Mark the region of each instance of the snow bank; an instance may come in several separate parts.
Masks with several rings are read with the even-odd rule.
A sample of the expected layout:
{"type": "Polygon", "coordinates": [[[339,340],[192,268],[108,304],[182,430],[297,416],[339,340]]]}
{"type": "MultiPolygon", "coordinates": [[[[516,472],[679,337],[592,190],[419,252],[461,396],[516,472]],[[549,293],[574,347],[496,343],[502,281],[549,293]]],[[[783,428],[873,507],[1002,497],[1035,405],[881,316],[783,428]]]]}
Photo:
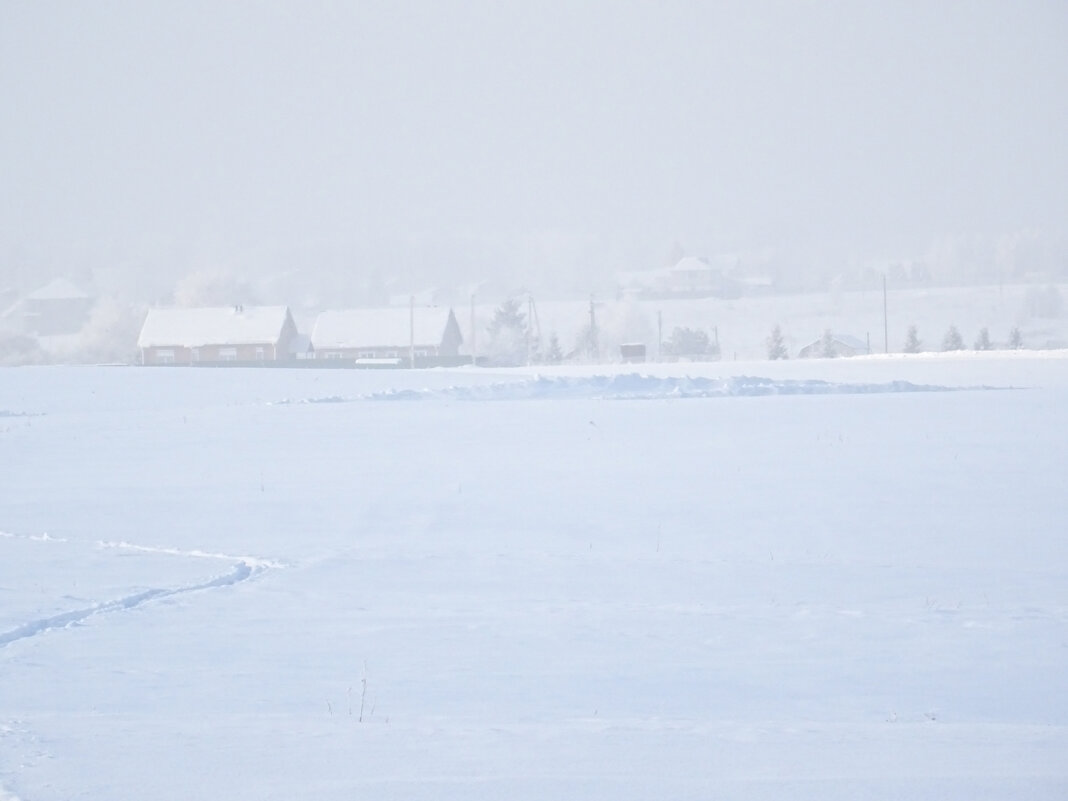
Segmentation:
{"type": "MultiPolygon", "coordinates": [[[[392,390],[364,396],[371,400],[414,400],[437,399],[480,401],[511,400],[608,399],[616,400],[643,399],[739,397],[778,395],[863,394],[913,392],[951,391],[949,387],[915,384],[905,381],[882,383],[837,383],[820,380],[774,380],[769,378],[742,376],[727,378],[675,377],[661,377],[633,373],[621,375],[578,377],[551,377],[541,376],[525,381],[486,384],[481,386],[455,386],[437,390],[392,390]]],[[[314,402],[339,401],[337,397],[320,399],[314,402]]]]}

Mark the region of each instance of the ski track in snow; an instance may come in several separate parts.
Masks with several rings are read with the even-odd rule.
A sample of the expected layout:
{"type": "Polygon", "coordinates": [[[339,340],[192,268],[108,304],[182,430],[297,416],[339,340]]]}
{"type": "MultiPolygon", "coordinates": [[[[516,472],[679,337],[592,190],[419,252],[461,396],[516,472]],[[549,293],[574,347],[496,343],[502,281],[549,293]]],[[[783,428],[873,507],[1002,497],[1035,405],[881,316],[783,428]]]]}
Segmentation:
{"type": "MultiPolygon", "coordinates": [[[[50,536],[47,532],[37,535],[20,535],[0,530],[0,537],[10,539],[18,539],[39,542],[53,542],[66,543],[70,541],[65,538],[50,536]]],[[[2,797],[0,797],[0,801],[2,801],[2,797]]]]}
{"type": "Polygon", "coordinates": [[[285,566],[282,562],[255,556],[243,555],[233,555],[222,553],[208,552],[196,549],[192,550],[183,550],[175,548],[144,546],[124,541],[101,541],[96,542],[98,547],[108,549],[117,549],[184,557],[222,560],[243,563],[257,569],[268,568],[281,568],[285,566]]]}
{"type": "Polygon", "coordinates": [[[349,397],[335,395],[277,402],[273,405],[426,400],[498,401],[507,400],[645,400],[738,397],[759,397],[775,395],[884,394],[889,393],[948,392],[963,389],[993,389],[989,387],[960,388],[898,381],[883,383],[838,383],[819,380],[775,380],[761,377],[739,376],[728,378],[676,377],[658,377],[633,373],[624,375],[577,377],[544,377],[472,386],[453,386],[442,389],[394,390],[349,397]]]}
{"type": "Polygon", "coordinates": [[[161,599],[198,591],[229,586],[245,581],[262,571],[264,567],[253,567],[242,561],[230,572],[201,583],[181,586],[176,588],[154,588],[90,606],[31,621],[7,632],[0,634],[0,649],[20,640],[27,639],[52,630],[66,628],[92,617],[116,611],[133,609],[152,600],[161,599]]]}
{"type": "MultiPolygon", "coordinates": [[[[13,643],[35,637],[53,630],[69,628],[91,618],[116,612],[134,609],[148,602],[206,590],[228,587],[251,579],[269,569],[285,567],[280,561],[250,556],[238,556],[194,550],[187,551],[174,548],[143,546],[123,541],[97,541],[97,547],[129,550],[189,558],[205,558],[237,562],[231,571],[202,582],[171,588],[153,588],[82,608],[30,621],[6,632],[0,633],[0,650],[13,643]]],[[[23,535],[0,530],[0,538],[22,540],[45,543],[71,543],[69,539],[51,536],[46,533],[35,535],[23,535]]],[[[22,801],[19,797],[0,783],[0,801],[22,801]]]]}
{"type": "MultiPolygon", "coordinates": [[[[100,548],[128,550],[188,558],[201,558],[222,560],[237,563],[230,572],[203,582],[171,588],[153,588],[82,608],[31,621],[0,634],[0,647],[53,630],[66,628],[92,617],[118,611],[134,609],[150,601],[206,590],[231,586],[250,579],[268,569],[285,567],[282,562],[254,556],[242,556],[193,550],[139,545],[123,541],[101,541],[95,544],[100,548]]],[[[15,539],[39,542],[71,543],[69,539],[51,536],[46,533],[38,535],[22,535],[0,530],[0,538],[15,539]]],[[[0,801],[6,801],[3,791],[0,787],[0,801]]]]}

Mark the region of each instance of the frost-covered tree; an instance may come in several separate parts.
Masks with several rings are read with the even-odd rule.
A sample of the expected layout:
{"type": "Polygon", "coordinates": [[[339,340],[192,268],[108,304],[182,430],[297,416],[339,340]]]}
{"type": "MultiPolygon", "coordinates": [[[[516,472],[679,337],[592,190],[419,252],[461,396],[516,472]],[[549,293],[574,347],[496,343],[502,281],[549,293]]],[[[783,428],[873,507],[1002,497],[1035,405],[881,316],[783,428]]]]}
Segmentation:
{"type": "Polygon", "coordinates": [[[137,360],[137,339],[147,311],[143,308],[119,302],[106,297],[97,302],[88,322],[78,338],[77,351],[72,357],[84,362],[120,362],[131,363],[137,360]]]}
{"type": "Polygon", "coordinates": [[[908,329],[904,349],[905,353],[919,353],[923,350],[922,343],[918,336],[917,325],[911,325],[908,329]]]}
{"type": "Polygon", "coordinates": [[[0,365],[17,365],[43,363],[46,359],[45,355],[41,350],[36,338],[18,333],[0,331],[0,365]]]}
{"type": "Polygon", "coordinates": [[[1019,349],[1023,348],[1023,336],[1019,327],[1015,327],[1010,331],[1008,345],[1012,349],[1019,349]]]}
{"type": "Polygon", "coordinates": [[[589,361],[598,361],[600,350],[598,329],[590,324],[586,324],[580,331],[575,342],[575,352],[580,355],[582,359],[589,361]]]}
{"type": "Polygon", "coordinates": [[[835,346],[835,342],[833,334],[830,329],[826,329],[823,334],[820,341],[819,354],[821,358],[835,358],[838,354],[835,346]]]}
{"type": "Polygon", "coordinates": [[[788,358],[788,353],[780,326],[776,325],[773,329],[767,341],[768,357],[771,360],[780,360],[788,358]]]}
{"type": "Polygon", "coordinates": [[[959,331],[955,325],[951,325],[943,338],[942,345],[943,352],[963,350],[965,347],[963,339],[959,331]]]}
{"type": "Polygon", "coordinates": [[[673,331],[671,337],[665,345],[665,350],[669,353],[676,356],[698,356],[708,354],[711,346],[707,333],[700,329],[693,329],[686,327],[676,327],[673,331]]]}
{"type": "Polygon", "coordinates": [[[509,297],[496,309],[493,317],[487,328],[488,337],[487,352],[492,361],[502,364],[518,365],[527,362],[527,320],[518,300],[509,297]]]}
{"type": "Polygon", "coordinates": [[[550,336],[548,347],[545,357],[547,363],[552,364],[557,364],[563,361],[564,355],[558,337],[554,331],[550,336]]]}
{"type": "Polygon", "coordinates": [[[980,331],[974,345],[974,349],[977,351],[985,351],[992,350],[993,346],[990,339],[988,329],[984,326],[980,331]]]}

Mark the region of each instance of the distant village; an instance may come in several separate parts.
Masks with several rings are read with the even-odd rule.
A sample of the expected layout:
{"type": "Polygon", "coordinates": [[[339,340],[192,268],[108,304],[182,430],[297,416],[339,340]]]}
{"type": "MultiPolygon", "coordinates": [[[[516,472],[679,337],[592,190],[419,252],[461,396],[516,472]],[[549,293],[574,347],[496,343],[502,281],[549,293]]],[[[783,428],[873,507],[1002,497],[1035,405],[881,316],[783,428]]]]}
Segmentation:
{"type": "Polygon", "coordinates": [[[239,297],[226,304],[177,304],[134,309],[97,298],[71,280],[60,277],[20,297],[9,297],[0,315],[0,364],[119,363],[149,366],[274,366],[330,368],[407,368],[655,361],[853,357],[876,353],[1035,347],[1068,347],[1061,289],[1052,284],[1006,287],[952,290],[895,290],[893,342],[885,286],[850,293],[839,288],[806,297],[775,295],[770,278],[733,269],[726,262],[682,255],[671,267],[618,274],[615,298],[540,303],[529,293],[519,291],[491,301],[470,291],[464,303],[454,303],[434,292],[393,297],[386,305],[370,308],[311,309],[277,305],[245,305],[239,297]]]}

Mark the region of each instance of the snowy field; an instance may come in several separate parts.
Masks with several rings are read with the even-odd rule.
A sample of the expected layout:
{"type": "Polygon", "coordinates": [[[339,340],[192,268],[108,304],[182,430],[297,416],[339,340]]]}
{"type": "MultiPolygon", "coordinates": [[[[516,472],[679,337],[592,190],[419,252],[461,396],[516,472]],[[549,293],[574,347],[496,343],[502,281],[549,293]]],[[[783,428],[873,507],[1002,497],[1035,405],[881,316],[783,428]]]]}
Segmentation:
{"type": "Polygon", "coordinates": [[[108,368],[10,368],[0,374],[0,800],[192,799],[1063,799],[1068,797],[1068,353],[1056,352],[642,366],[640,379],[621,368],[561,368],[533,377],[522,370],[394,372],[108,368]]]}

